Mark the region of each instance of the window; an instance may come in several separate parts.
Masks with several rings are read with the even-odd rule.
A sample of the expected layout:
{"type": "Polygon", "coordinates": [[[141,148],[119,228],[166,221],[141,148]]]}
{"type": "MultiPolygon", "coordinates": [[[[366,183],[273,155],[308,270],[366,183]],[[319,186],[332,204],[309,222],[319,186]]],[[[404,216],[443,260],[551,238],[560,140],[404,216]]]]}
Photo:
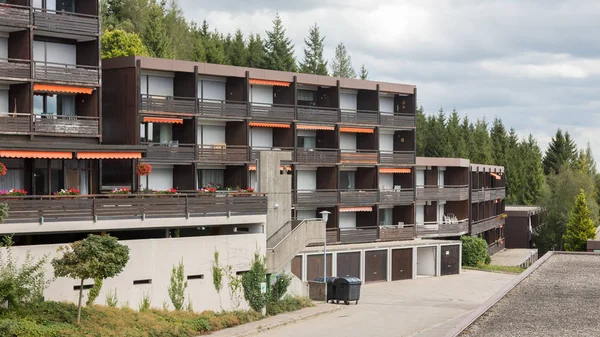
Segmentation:
{"type": "Polygon", "coordinates": [[[37,115],[48,115],[71,116],[76,116],[75,109],[75,96],[67,95],[38,94],[37,94],[34,94],[34,113],[37,115]]]}
{"type": "Polygon", "coordinates": [[[299,148],[312,149],[316,148],[316,137],[310,136],[298,136],[298,146],[299,148]]]}
{"type": "Polygon", "coordinates": [[[71,12],[75,12],[75,0],[33,0],[32,4],[34,8],[39,8],[43,9],[60,11],[71,12]]]}
{"type": "Polygon", "coordinates": [[[55,63],[59,65],[77,65],[77,48],[75,44],[59,43],[36,40],[33,43],[33,53],[34,61],[39,62],[55,63]]]}
{"type": "Polygon", "coordinates": [[[24,189],[24,180],[25,176],[24,163],[24,159],[6,159],[6,158],[1,161],[6,165],[7,169],[6,175],[0,179],[0,190],[20,189],[24,189]]]}
{"type": "Polygon", "coordinates": [[[141,75],[141,86],[140,90],[142,95],[164,96],[169,97],[174,97],[174,90],[173,77],[159,76],[141,75]]]}
{"type": "Polygon", "coordinates": [[[316,93],[315,91],[307,90],[298,90],[298,96],[297,101],[298,101],[297,105],[310,106],[315,106],[316,104],[316,93]]]}
{"type": "Polygon", "coordinates": [[[208,169],[200,169],[198,171],[199,187],[204,187],[211,186],[216,187],[218,186],[222,188],[224,184],[224,170],[208,169]]]}
{"type": "Polygon", "coordinates": [[[393,209],[392,208],[389,208],[385,209],[380,209],[380,226],[391,226],[393,225],[392,214],[393,209]]]}
{"type": "Polygon", "coordinates": [[[354,190],[355,188],[355,172],[353,171],[341,171],[340,174],[340,189],[345,190],[354,190]]]}
{"type": "Polygon", "coordinates": [[[140,137],[142,142],[147,142],[161,144],[169,145],[173,143],[172,136],[172,124],[152,123],[142,123],[140,130],[140,137]]]}

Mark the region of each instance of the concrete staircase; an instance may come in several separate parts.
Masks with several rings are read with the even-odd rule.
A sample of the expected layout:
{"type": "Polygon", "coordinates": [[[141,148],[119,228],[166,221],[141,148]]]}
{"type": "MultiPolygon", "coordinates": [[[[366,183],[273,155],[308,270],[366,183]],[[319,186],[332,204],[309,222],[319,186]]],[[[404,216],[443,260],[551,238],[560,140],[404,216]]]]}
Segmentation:
{"type": "Polygon", "coordinates": [[[311,220],[289,221],[267,240],[267,272],[273,274],[281,271],[289,265],[291,260],[303,249],[310,244],[324,243],[325,237],[325,229],[326,223],[319,219],[313,219],[311,220]]]}

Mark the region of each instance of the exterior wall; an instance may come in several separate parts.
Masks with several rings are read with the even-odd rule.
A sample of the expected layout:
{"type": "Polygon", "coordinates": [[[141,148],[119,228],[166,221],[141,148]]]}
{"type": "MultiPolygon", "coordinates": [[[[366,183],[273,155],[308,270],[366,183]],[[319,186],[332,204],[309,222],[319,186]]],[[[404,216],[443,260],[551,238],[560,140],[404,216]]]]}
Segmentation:
{"type": "Polygon", "coordinates": [[[529,216],[521,217],[512,216],[508,216],[505,221],[505,228],[506,248],[514,249],[515,248],[531,248],[531,242],[530,221],[531,221],[529,216]]]}
{"type": "Polygon", "coordinates": [[[268,238],[284,225],[291,220],[292,197],[291,199],[292,176],[285,174],[280,174],[279,168],[282,161],[290,161],[292,154],[289,152],[275,151],[261,151],[258,167],[258,184],[260,188],[259,192],[269,194],[268,202],[267,225],[266,233],[268,238]]]}
{"type": "MultiPolygon", "coordinates": [[[[181,260],[184,264],[186,277],[193,275],[203,275],[203,279],[189,279],[186,294],[192,299],[194,311],[213,310],[233,310],[226,285],[219,298],[212,283],[211,269],[214,251],[219,251],[221,264],[232,265],[235,272],[248,271],[255,252],[265,255],[265,234],[246,234],[241,235],[161,239],[136,240],[121,242],[130,247],[130,260],[122,273],[114,278],[105,280],[96,304],[104,303],[107,291],[118,289],[119,306],[127,304],[135,310],[145,293],[149,294],[153,308],[161,308],[164,300],[173,310],[168,294],[171,268],[181,260]],[[133,285],[133,281],[151,280],[150,284],[133,285]]],[[[44,295],[47,300],[77,302],[78,292],[72,287],[80,285],[78,280],[65,278],[58,278],[45,290],[44,295]]],[[[13,254],[20,259],[24,258],[27,251],[37,257],[48,254],[50,260],[55,256],[58,245],[46,245],[42,246],[25,246],[13,247],[13,254]]],[[[49,262],[46,266],[46,277],[50,277],[54,274],[49,262]]],[[[94,280],[85,280],[84,285],[92,285],[94,280]]],[[[245,303],[242,308],[247,308],[245,303]]]]}

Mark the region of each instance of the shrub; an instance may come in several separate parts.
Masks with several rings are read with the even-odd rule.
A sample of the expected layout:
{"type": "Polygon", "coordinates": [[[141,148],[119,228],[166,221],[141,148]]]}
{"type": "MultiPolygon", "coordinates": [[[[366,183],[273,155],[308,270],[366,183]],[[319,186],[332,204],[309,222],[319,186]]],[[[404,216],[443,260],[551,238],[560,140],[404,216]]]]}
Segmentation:
{"type": "Polygon", "coordinates": [[[462,246],[462,266],[468,266],[475,267],[480,264],[486,264],[490,262],[489,257],[488,246],[486,241],[480,238],[471,236],[461,236],[462,246]]]}
{"type": "Polygon", "coordinates": [[[284,272],[276,276],[276,280],[271,286],[269,297],[269,302],[273,303],[281,300],[286,293],[288,289],[292,279],[291,275],[284,272]]]}
{"type": "Polygon", "coordinates": [[[278,301],[274,302],[269,302],[267,305],[267,315],[271,316],[280,314],[286,312],[296,311],[308,307],[312,307],[313,305],[310,299],[302,297],[296,297],[288,295],[282,299],[278,301]]]}
{"type": "Polygon", "coordinates": [[[266,281],[266,261],[265,257],[261,257],[259,253],[255,253],[250,270],[242,275],[242,284],[244,292],[244,297],[248,302],[251,308],[259,313],[265,307],[266,301],[266,295],[261,293],[260,284],[266,281]]]}
{"type": "Polygon", "coordinates": [[[103,282],[102,278],[95,278],[93,287],[89,290],[88,296],[88,300],[86,302],[86,306],[90,306],[94,304],[95,299],[99,296],[100,291],[102,287],[103,282]]]}
{"type": "Polygon", "coordinates": [[[179,311],[184,308],[185,295],[185,291],[188,283],[185,280],[183,260],[181,260],[178,265],[173,266],[171,275],[170,284],[168,289],[168,293],[172,303],[175,309],[179,311]]]}
{"type": "Polygon", "coordinates": [[[214,255],[214,259],[212,267],[212,279],[214,287],[219,297],[220,305],[221,309],[222,308],[220,291],[221,292],[223,284],[222,282],[223,278],[223,268],[220,267],[219,262],[219,252],[215,250],[214,255]]]}

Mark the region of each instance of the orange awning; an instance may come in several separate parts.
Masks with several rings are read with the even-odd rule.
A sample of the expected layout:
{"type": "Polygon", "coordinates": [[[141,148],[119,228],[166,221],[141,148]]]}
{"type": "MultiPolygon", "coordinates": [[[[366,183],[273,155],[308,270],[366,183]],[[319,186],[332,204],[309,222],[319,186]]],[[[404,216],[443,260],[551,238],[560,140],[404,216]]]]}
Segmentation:
{"type": "Polygon", "coordinates": [[[494,173],[490,173],[493,178],[494,176],[497,180],[501,180],[501,176],[497,174],[494,173]]]}
{"type": "Polygon", "coordinates": [[[78,152],[76,155],[77,159],[138,159],[142,158],[141,152],[78,152]]]}
{"type": "Polygon", "coordinates": [[[183,124],[183,119],[174,118],[154,117],[144,117],[143,121],[147,123],[162,123],[179,124],[183,124]]]}
{"type": "Polygon", "coordinates": [[[72,152],[62,152],[40,151],[18,150],[0,150],[0,157],[15,158],[24,158],[47,159],[72,159],[72,152]]]}
{"type": "MultiPolygon", "coordinates": [[[[284,169],[288,171],[288,172],[292,171],[292,170],[291,166],[280,166],[280,170],[284,170],[284,169]]],[[[256,171],[256,165],[250,165],[249,167],[249,171],[256,171]]]]}
{"type": "Polygon", "coordinates": [[[374,129],[368,128],[363,128],[345,127],[341,127],[340,130],[340,132],[353,133],[374,133],[374,129]]]}
{"type": "Polygon", "coordinates": [[[409,168],[380,168],[379,171],[379,173],[398,173],[409,174],[411,173],[411,169],[409,168]]]}
{"type": "Polygon", "coordinates": [[[366,206],[364,207],[341,207],[340,209],[340,213],[353,212],[372,212],[372,207],[366,206]]]}
{"type": "Polygon", "coordinates": [[[92,94],[93,90],[92,88],[73,86],[54,85],[44,84],[34,84],[34,91],[39,92],[67,93],[80,94],[92,94]]]}
{"type": "Polygon", "coordinates": [[[257,85],[272,86],[276,86],[289,87],[291,83],[282,81],[266,80],[254,79],[250,79],[249,82],[250,85],[257,85]]]}
{"type": "Polygon", "coordinates": [[[297,130],[321,130],[334,131],[335,129],[335,127],[333,126],[319,125],[297,125],[297,130]]]}
{"type": "Polygon", "coordinates": [[[249,123],[250,127],[257,127],[276,128],[290,128],[290,124],[282,123],[269,123],[255,122],[251,122],[249,123]]]}

